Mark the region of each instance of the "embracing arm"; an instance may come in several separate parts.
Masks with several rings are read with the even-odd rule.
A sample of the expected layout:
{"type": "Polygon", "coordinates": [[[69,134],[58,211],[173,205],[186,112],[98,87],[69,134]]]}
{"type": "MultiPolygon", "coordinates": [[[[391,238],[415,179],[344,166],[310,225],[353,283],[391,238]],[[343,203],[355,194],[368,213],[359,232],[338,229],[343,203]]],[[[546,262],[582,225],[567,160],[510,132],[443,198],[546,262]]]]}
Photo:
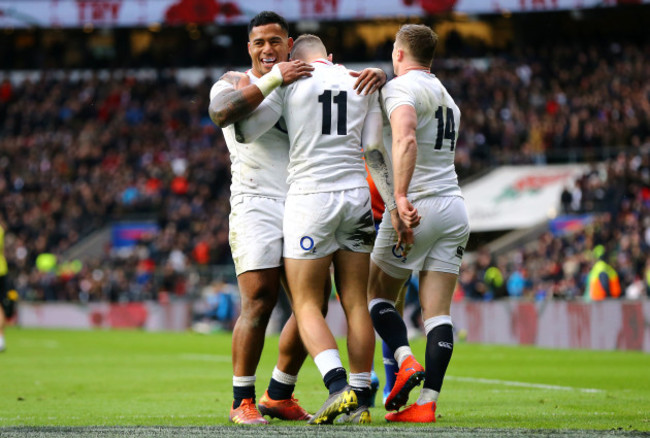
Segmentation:
{"type": "Polygon", "coordinates": [[[233,88],[227,88],[210,97],[209,112],[210,117],[215,124],[222,128],[226,127],[249,114],[263,101],[264,97],[262,93],[258,87],[249,83],[249,79],[246,74],[235,72],[227,72],[219,79],[232,85],[233,88]]]}
{"type": "Polygon", "coordinates": [[[209,114],[213,122],[221,128],[225,127],[247,116],[259,106],[266,96],[279,86],[290,84],[303,77],[311,76],[312,66],[301,61],[289,61],[274,65],[271,71],[260,78],[256,84],[250,84],[250,79],[245,73],[228,72],[219,79],[228,83],[233,87],[223,89],[214,95],[210,95],[209,114]]]}
{"type": "Polygon", "coordinates": [[[358,94],[365,94],[367,95],[379,90],[386,83],[387,77],[385,72],[378,68],[366,68],[360,72],[350,71],[350,75],[357,78],[354,88],[358,94]]]}

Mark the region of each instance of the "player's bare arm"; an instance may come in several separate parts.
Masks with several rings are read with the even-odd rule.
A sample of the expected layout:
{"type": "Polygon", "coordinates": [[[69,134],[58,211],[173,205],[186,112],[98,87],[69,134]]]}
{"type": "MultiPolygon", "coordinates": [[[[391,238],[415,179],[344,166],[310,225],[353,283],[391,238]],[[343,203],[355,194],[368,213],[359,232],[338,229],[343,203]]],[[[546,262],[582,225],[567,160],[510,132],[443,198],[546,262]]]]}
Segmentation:
{"type": "Polygon", "coordinates": [[[354,88],[358,94],[362,94],[366,95],[371,94],[380,89],[386,83],[387,79],[386,73],[382,70],[378,68],[366,68],[360,72],[350,71],[350,75],[358,78],[354,85],[354,88]]]}
{"type": "Polygon", "coordinates": [[[388,153],[383,142],[382,131],[382,116],[381,112],[369,112],[364,123],[362,135],[362,143],[364,146],[364,155],[368,169],[383,200],[391,216],[391,222],[397,234],[397,246],[404,244],[403,255],[407,255],[413,243],[413,231],[400,218],[395,201],[394,194],[393,172],[388,153]]]}
{"type": "Polygon", "coordinates": [[[407,198],[408,189],[415,167],[417,155],[417,141],[416,137],[417,117],[415,108],[409,105],[399,105],[391,114],[390,119],[392,134],[392,145],[394,180],[395,187],[394,194],[399,216],[409,228],[413,228],[420,224],[420,217],[417,210],[410,202],[407,198]]]}
{"type": "Polygon", "coordinates": [[[296,60],[276,64],[270,72],[261,77],[257,84],[251,84],[247,74],[235,72],[228,72],[219,79],[231,84],[233,88],[217,94],[211,101],[209,107],[209,113],[211,118],[216,125],[223,128],[246,117],[257,108],[267,95],[279,86],[290,84],[301,78],[311,76],[312,66],[301,61],[296,60]]]}

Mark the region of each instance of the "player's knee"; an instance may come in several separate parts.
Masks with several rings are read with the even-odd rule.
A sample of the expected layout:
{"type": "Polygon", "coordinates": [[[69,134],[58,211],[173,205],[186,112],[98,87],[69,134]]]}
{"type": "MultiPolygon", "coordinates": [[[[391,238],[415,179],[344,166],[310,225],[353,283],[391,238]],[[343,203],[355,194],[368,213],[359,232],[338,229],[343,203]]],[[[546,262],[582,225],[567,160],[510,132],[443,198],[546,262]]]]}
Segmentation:
{"type": "Polygon", "coordinates": [[[251,325],[256,326],[262,325],[268,323],[269,319],[277,301],[277,295],[260,293],[250,297],[242,299],[241,308],[241,316],[247,320],[248,320],[251,325]]]}

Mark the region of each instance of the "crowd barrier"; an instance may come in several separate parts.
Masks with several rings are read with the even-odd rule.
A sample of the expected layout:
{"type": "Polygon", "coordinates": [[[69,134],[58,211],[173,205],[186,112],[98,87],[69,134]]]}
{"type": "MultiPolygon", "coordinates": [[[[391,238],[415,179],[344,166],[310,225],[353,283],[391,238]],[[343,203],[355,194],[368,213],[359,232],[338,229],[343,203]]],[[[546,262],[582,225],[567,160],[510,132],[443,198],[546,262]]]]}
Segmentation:
{"type": "MultiPolygon", "coordinates": [[[[633,301],[611,300],[590,303],[565,301],[553,301],[533,302],[513,300],[501,300],[489,302],[464,301],[452,303],[452,317],[456,334],[471,343],[518,345],[529,345],[546,348],[650,351],[650,300],[633,301]]],[[[172,301],[165,304],[154,302],[115,304],[105,303],[76,304],[66,303],[20,303],[17,323],[22,327],[87,329],[100,328],[135,328],[151,331],[171,330],[182,331],[190,328],[192,321],[192,303],[188,301],[172,301]]],[[[327,320],[335,336],[344,336],[346,332],[345,318],[339,302],[332,300],[327,320]]],[[[411,335],[417,331],[406,317],[411,335]]]]}

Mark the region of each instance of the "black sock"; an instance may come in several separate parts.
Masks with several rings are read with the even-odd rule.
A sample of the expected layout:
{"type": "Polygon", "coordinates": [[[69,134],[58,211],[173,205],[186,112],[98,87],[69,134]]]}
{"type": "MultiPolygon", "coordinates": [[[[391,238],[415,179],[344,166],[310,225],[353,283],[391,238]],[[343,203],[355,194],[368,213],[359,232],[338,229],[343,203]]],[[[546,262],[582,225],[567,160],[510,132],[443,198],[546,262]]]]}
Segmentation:
{"type": "Polygon", "coordinates": [[[402,318],[392,304],[384,302],[380,302],[372,306],[370,313],[374,328],[383,340],[393,352],[403,346],[408,346],[407,329],[405,324],[402,318]]]}
{"type": "Polygon", "coordinates": [[[255,386],[233,386],[233,393],[234,399],[233,408],[235,409],[239,407],[243,399],[247,399],[252,398],[255,404],[255,386]]]}
{"type": "Polygon", "coordinates": [[[293,394],[295,387],[295,385],[286,384],[279,382],[273,378],[271,378],[267,391],[269,397],[274,400],[283,400],[290,399],[293,394]]]}
{"type": "Polygon", "coordinates": [[[353,387],[353,389],[357,396],[359,406],[366,406],[366,407],[370,406],[372,398],[372,392],[371,388],[361,388],[353,387]]]}
{"type": "Polygon", "coordinates": [[[339,391],[343,389],[347,384],[347,375],[345,369],[340,367],[328,371],[323,378],[325,384],[328,389],[330,395],[339,391]]]}
{"type": "Polygon", "coordinates": [[[436,327],[429,332],[427,336],[425,363],[425,376],[424,387],[440,392],[444,377],[453,352],[453,331],[451,325],[445,324],[436,327]]]}

